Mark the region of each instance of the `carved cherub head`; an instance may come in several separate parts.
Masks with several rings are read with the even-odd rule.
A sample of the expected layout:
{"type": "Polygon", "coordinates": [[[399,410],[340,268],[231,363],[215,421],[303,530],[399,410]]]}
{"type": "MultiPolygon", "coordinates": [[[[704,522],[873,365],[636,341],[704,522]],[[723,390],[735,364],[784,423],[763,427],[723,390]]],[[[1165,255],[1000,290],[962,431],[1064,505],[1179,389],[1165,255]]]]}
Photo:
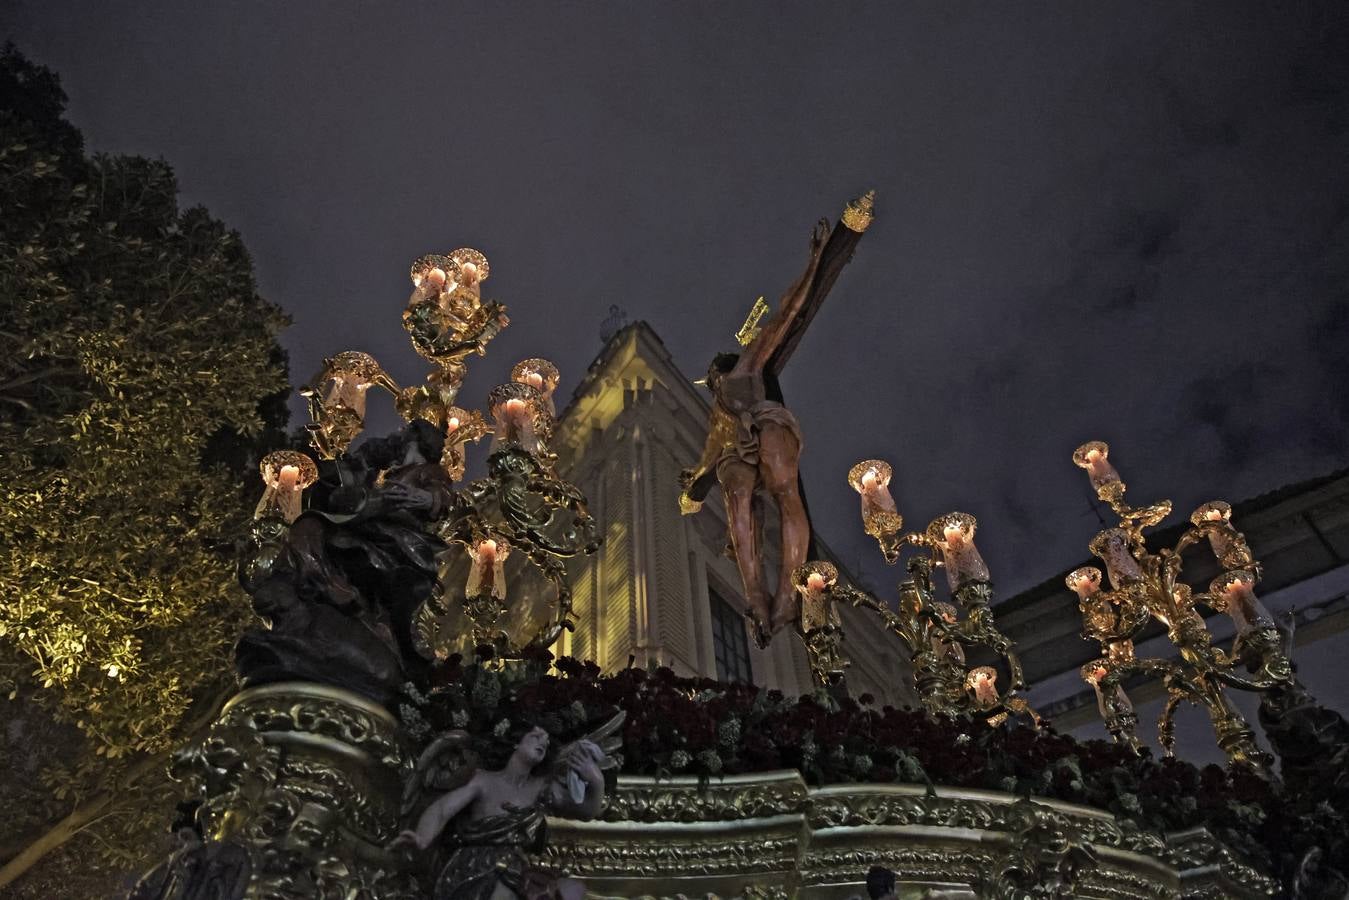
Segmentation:
{"type": "Polygon", "coordinates": [[[550,734],[544,729],[536,724],[522,736],[517,744],[513,755],[529,765],[531,769],[541,764],[547,756],[550,743],[550,734]]]}
{"type": "Polygon", "coordinates": [[[489,770],[501,770],[513,762],[522,765],[533,772],[539,772],[544,766],[553,763],[555,743],[546,724],[532,720],[504,721],[498,725],[497,730],[478,745],[482,765],[489,770]]]}

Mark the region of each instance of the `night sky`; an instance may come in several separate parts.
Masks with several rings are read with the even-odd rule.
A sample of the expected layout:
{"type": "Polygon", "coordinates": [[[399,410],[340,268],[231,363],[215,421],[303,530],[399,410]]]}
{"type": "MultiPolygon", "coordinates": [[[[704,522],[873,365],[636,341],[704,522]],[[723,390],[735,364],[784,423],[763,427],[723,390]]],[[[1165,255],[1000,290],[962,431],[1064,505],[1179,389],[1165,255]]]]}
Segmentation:
{"type": "Polygon", "coordinates": [[[878,219],[785,373],[784,390],[807,435],[803,471],[818,530],[881,585],[895,580],[860,530],[856,498],[843,480],[850,463],[873,454],[895,463],[894,495],[912,527],[953,508],[979,516],[981,545],[1004,597],[1082,560],[1095,528],[1085,477],[1068,458],[1082,440],[1106,439],[1136,502],[1171,496],[1182,513],[1215,496],[1235,501],[1349,464],[1349,4],[1183,3],[933,4],[853,3],[69,3],[8,0],[9,32],[23,52],[58,71],[90,150],[164,156],[178,171],[185,204],[201,203],[244,235],[264,294],[295,317],[284,338],[297,384],[339,349],[369,350],[404,384],[426,372],[399,324],[413,257],[466,244],[485,251],[493,267],[485,293],[510,305],[514,323],[473,366],[462,399],[474,405],[524,356],[552,357],[564,372],[563,399],[600,348],[599,329],[611,303],[652,324],[689,377],[699,377],[712,353],[727,349],[755,296],[777,297],[803,266],[811,224],[868,187],[878,190],[878,219]]]}

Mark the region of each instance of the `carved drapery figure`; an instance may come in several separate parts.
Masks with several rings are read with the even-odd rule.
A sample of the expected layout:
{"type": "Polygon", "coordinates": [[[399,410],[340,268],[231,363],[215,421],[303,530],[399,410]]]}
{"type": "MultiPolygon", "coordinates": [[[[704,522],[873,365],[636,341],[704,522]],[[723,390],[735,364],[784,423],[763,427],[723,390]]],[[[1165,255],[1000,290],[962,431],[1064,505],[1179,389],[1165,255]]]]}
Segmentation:
{"type": "Polygon", "coordinates": [[[323,476],[310,492],[310,508],[286,528],[267,528],[267,519],[255,526],[254,551],[245,561],[240,577],[270,628],[245,631],[236,648],[237,669],[245,685],[300,678],[346,687],[383,702],[425,663],[412,640],[412,625],[418,608],[435,590],[438,557],[447,545],[427,527],[430,522],[449,516],[456,506],[448,477],[440,465],[444,437],[432,424],[418,419],[390,438],[368,441],[354,452],[324,465],[323,476]]]}
{"type": "Polygon", "coordinates": [[[798,469],[802,440],[799,424],[784,404],[777,382],[778,375],[872,219],[871,193],[845,210],[842,228],[832,229],[825,219],[813,231],[807,268],[783,296],[775,313],[740,354],[718,354],[708,370],[707,385],[715,398],[706,443],[699,464],[682,472],[681,512],[688,514],[698,512],[714,481],[720,483],[727,513],[731,544],[742,579],[757,644],[765,647],[774,633],[797,619],[797,602],[790,575],[807,560],[811,530],[800,488],[798,469]],[[754,494],[762,489],[777,506],[782,536],[779,583],[772,592],[765,584],[759,533],[753,509],[754,494]]]}
{"type": "Polygon", "coordinates": [[[439,738],[424,752],[405,794],[404,813],[417,815],[416,826],[400,834],[394,846],[410,846],[423,851],[438,845],[440,858],[431,895],[434,900],[488,900],[506,897],[531,898],[539,896],[581,898],[585,888],[578,882],[535,866],[525,854],[542,849],[545,841],[545,818],[548,813],[589,820],[601,813],[604,797],[604,770],[616,765],[610,754],[618,749],[621,739],[618,733],[626,714],[621,713],[587,736],[565,746],[555,757],[550,753],[551,737],[542,727],[532,726],[520,733],[507,760],[499,770],[480,768],[469,747],[470,737],[459,730],[439,738]],[[424,795],[443,791],[427,804],[424,795]]]}

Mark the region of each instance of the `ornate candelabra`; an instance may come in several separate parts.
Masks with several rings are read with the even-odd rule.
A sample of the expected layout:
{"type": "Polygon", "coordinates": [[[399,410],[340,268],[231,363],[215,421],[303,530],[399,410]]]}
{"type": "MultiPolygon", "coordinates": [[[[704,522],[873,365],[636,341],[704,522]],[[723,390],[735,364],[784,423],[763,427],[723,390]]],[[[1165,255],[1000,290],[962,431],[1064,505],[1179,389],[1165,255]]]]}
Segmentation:
{"type": "Polygon", "coordinates": [[[1158,723],[1159,742],[1168,756],[1174,751],[1174,712],[1183,700],[1202,706],[1210,716],[1218,742],[1231,761],[1264,768],[1271,760],[1256,744],[1253,731],[1225,693],[1225,687],[1264,693],[1292,685],[1292,671],[1277,628],[1253,592],[1262,572],[1243,535],[1231,525],[1231,507],[1223,501],[1206,502],[1191,514],[1190,525],[1172,547],[1149,552],[1143,531],[1159,524],[1172,511],[1169,499],[1135,509],[1124,502],[1126,486],[1108,457],[1109,446],[1096,441],[1082,445],[1073,454],[1074,463],[1086,470],[1098,497],[1119,516],[1120,525],[1102,530],[1090,542],[1090,551],[1104,562],[1111,590],[1102,590],[1102,572],[1090,566],[1069,573],[1065,583],[1077,594],[1084,621],[1083,636],[1100,642],[1104,656],[1082,667],[1083,678],[1095,689],[1106,726],[1115,740],[1138,749],[1135,713],[1122,685],[1127,678],[1141,673],[1161,677],[1168,696],[1158,723]],[[1205,541],[1224,571],[1199,593],[1180,581],[1184,551],[1205,541]],[[1179,660],[1136,657],[1133,640],[1153,620],[1160,622],[1179,653],[1179,660]],[[1204,605],[1231,617],[1238,632],[1230,652],[1215,646],[1198,607],[1204,605]]]}
{"type": "MultiPolygon", "coordinates": [[[[448,543],[459,545],[470,559],[469,574],[462,592],[464,613],[471,622],[474,643],[492,645],[500,656],[518,655],[527,646],[548,647],[572,624],[570,592],[561,558],[596,550],[599,536],[579,489],[556,478],[551,468],[556,457],[548,448],[556,420],[552,396],[561,376],[549,360],[534,358],[521,361],[512,370],[512,380],[488,393],[488,415],[456,405],[470,355],[483,355],[489,342],[509,324],[504,304],[482,300],[481,287],[491,272],[486,256],[472,248],[460,248],[448,254],[431,254],[418,258],[411,267],[412,293],[402,319],[415,350],[435,366],[424,385],[401,388],[370,355],[352,350],[333,356],[303,392],[309,400],[311,444],[322,459],[338,459],[363,429],[366,391],[372,386],[388,390],[404,420],[429,422],[445,438],[438,462],[450,481],[459,482],[465,474],[467,445],[490,435],[492,440],[487,477],[467,485],[453,496],[454,513],[440,519],[435,532],[448,543]],[[513,550],[539,569],[555,591],[553,623],[531,637],[514,644],[501,626],[508,608],[504,564],[513,550]]],[[[438,586],[418,613],[419,645],[435,646],[434,621],[447,612],[445,598],[459,593],[449,582],[456,557],[446,554],[440,560],[438,586]]]]}
{"type": "Polygon", "coordinates": [[[992,589],[989,571],[975,544],[976,518],[958,511],[939,516],[922,532],[902,532],[903,521],[888,487],[893,470],[882,460],[864,460],[849,470],[848,483],[859,493],[864,531],[876,539],[888,564],[897,564],[906,546],[916,550],[905,563],[911,578],[900,584],[897,611],[863,591],[838,583],[836,570],[827,563],[810,562],[796,571],[793,581],[802,596],[801,630],[817,681],[829,684],[841,677],[843,663],[839,646],[842,636],[833,606],[841,601],[874,612],[908,648],[915,687],[925,709],[941,715],[974,715],[997,724],[1014,714],[1028,716],[1037,727],[1041,719],[1018,692],[1025,687],[1021,665],[1011,641],[996,628],[990,608],[992,589]],[[968,667],[965,648],[981,647],[1000,658],[1008,673],[1007,690],[998,691],[998,670],[988,666],[968,667]],[[957,605],[937,600],[931,576],[932,568],[944,568],[951,597],[957,605]]]}
{"type": "Polygon", "coordinates": [[[302,392],[309,402],[311,444],[320,462],[291,449],[268,454],[259,467],[265,485],[239,575],[266,627],[246,629],[235,648],[235,666],[243,691],[230,701],[205,741],[179,753],[177,773],[195,786],[199,804],[181,849],[142,883],[147,892],[190,883],[190,894],[269,898],[374,897],[401,900],[421,895],[403,860],[388,847],[401,822],[397,796],[412,767],[405,736],[391,710],[427,685],[430,662],[451,638],[466,637],[500,661],[551,646],[573,620],[563,558],[597,550],[601,539],[580,490],[556,477],[548,444],[553,434],[558,371],[548,360],[526,359],[513,368],[512,380],[488,393],[488,416],[456,405],[469,355],[480,354],[508,322],[503,305],[480,298],[489,263],[478,250],[421,257],[412,267],[413,292],[403,318],[415,349],[435,366],[424,385],[403,389],[368,353],[349,351],[332,356],[302,392]],[[552,586],[552,616],[531,634],[509,635],[504,626],[509,604],[505,563],[516,556],[537,567],[552,586]],[[406,424],[398,433],[351,446],[364,428],[367,393],[373,386],[390,393],[406,424]],[[493,438],[484,477],[463,485],[466,446],[489,435],[493,438]],[[460,602],[468,626],[439,634],[451,600],[460,602]]]}

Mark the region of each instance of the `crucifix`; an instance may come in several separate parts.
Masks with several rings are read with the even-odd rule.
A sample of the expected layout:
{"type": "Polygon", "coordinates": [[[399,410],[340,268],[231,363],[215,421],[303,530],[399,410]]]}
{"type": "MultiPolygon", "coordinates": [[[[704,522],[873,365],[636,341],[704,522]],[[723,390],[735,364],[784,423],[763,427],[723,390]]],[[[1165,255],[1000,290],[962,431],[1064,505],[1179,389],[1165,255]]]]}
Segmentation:
{"type": "Polygon", "coordinates": [[[681,472],[681,512],[687,515],[697,513],[715,481],[721,485],[734,557],[741,575],[756,644],[764,648],[775,633],[796,619],[798,601],[790,575],[806,561],[812,531],[802,496],[798,468],[803,437],[796,419],[784,404],[777,378],[872,220],[874,191],[846,205],[839,228],[822,219],[812,233],[807,268],[785,293],[763,327],[756,324],[768,310],[758,302],[738,336],[743,352],[717,354],[708,370],[706,384],[714,398],[704,451],[697,465],[681,472]],[[782,538],[778,584],[773,592],[766,587],[759,531],[753,511],[755,491],[766,493],[778,509],[782,538]]]}

